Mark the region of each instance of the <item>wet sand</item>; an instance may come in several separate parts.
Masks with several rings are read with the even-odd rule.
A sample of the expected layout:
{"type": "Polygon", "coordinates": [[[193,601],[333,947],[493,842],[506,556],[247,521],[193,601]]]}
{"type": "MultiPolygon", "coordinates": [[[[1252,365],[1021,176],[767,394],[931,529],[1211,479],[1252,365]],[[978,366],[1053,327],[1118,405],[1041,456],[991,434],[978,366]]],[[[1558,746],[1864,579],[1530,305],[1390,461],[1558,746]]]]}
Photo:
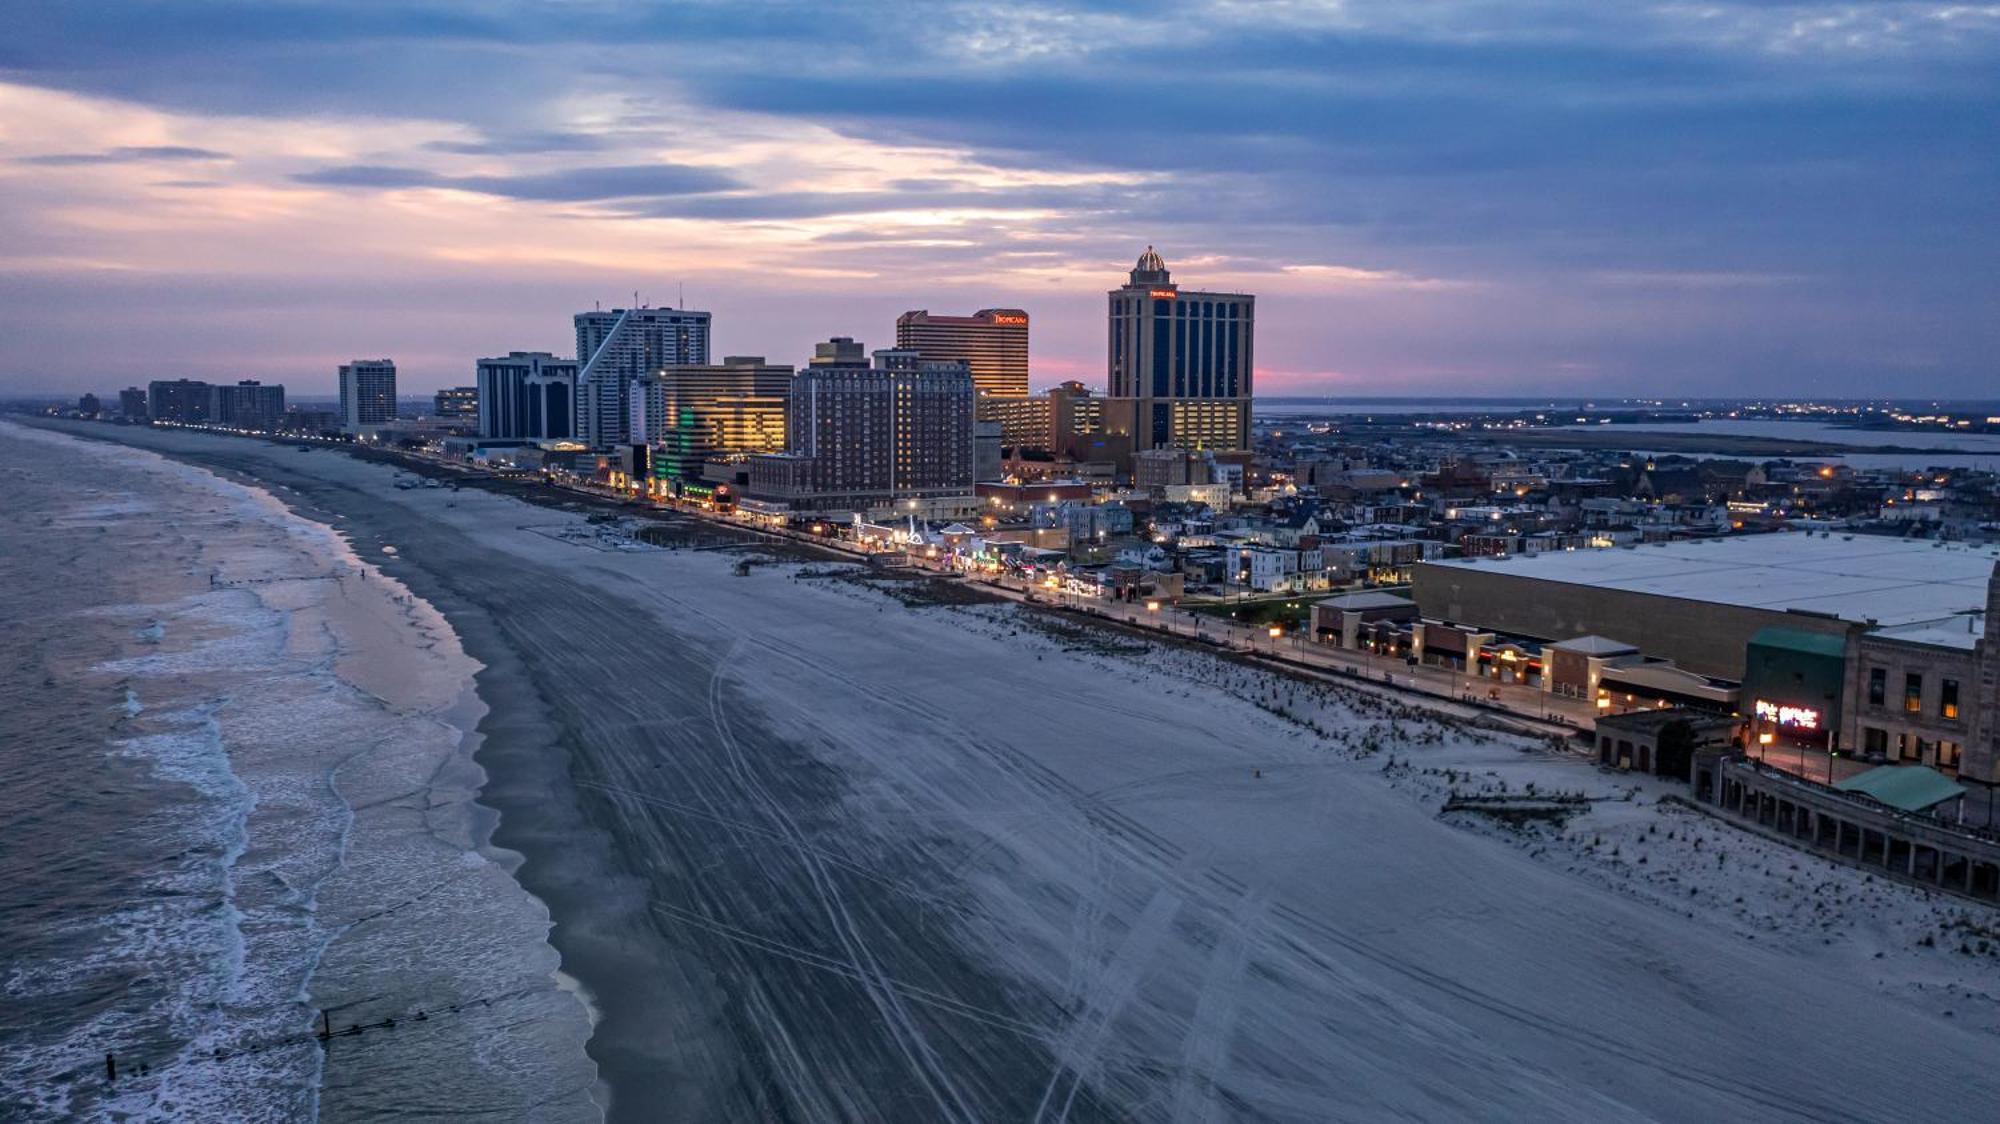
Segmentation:
{"type": "MultiPolygon", "coordinates": [[[[1302,704],[1243,668],[1231,693],[1203,685],[1204,657],[1143,647],[1129,654],[1037,634],[1012,608],[912,610],[876,593],[770,566],[740,578],[718,551],[613,552],[551,536],[579,519],[474,492],[390,490],[390,471],[337,454],[192,434],[113,431],[114,436],[259,478],[302,512],[328,520],[450,620],[481,671],[483,801],[500,815],[494,841],[525,856],[517,877],[550,908],[564,968],[588,989],[602,1016],[591,1044],[618,1119],[797,1120],[1542,1118],[1880,1119],[2000,1096],[1994,1038],[1861,977],[1862,953],[1746,931],[1725,912],[1665,905],[1612,890],[1514,845],[1454,826],[1386,782],[1377,748],[1504,763],[1524,752],[1342,700],[1312,702],[1341,738],[1312,733],[1275,712],[1302,704]]],[[[1554,761],[1534,766],[1585,785],[1595,772],[1554,761]]]]}
{"type": "MultiPolygon", "coordinates": [[[[895,876],[819,853],[807,838],[838,833],[839,778],[763,727],[718,674],[735,660],[729,649],[666,630],[651,610],[503,551],[485,552],[458,530],[408,506],[439,499],[440,491],[393,492],[391,470],[324,449],[301,455],[292,446],[162,431],[125,430],[114,435],[268,487],[303,514],[332,523],[360,552],[443,613],[482,668],[475,681],[485,707],[478,760],[489,776],[479,801],[499,813],[492,844],[526,856],[517,876],[557,919],[552,941],[600,1015],[591,1047],[619,1119],[968,1119],[1031,1113],[1035,1095],[1017,1076],[1052,1067],[1041,1045],[1018,1033],[943,1048],[919,1043],[901,988],[940,988],[959,1004],[1005,1006],[1000,986],[931,935],[894,894],[858,899],[834,883],[858,878],[865,888],[895,876]],[[753,940],[705,940],[702,954],[688,955],[687,928],[713,916],[744,916],[797,907],[753,940]],[[843,949],[862,925],[877,930],[859,980],[852,966],[825,967],[818,952],[832,926],[843,949]],[[933,1076],[948,1067],[957,1077],[985,1074],[976,1108],[933,1076]],[[908,948],[886,948],[880,933],[895,933],[918,922],[908,948]],[[882,983],[879,962],[900,953],[896,986],[882,983]],[[754,758],[764,776],[750,779],[743,763],[754,758]]],[[[526,523],[551,523],[552,513],[467,491],[526,523]]],[[[1078,1097],[1076,1119],[1091,1113],[1088,1094],[1078,1097]]]]}

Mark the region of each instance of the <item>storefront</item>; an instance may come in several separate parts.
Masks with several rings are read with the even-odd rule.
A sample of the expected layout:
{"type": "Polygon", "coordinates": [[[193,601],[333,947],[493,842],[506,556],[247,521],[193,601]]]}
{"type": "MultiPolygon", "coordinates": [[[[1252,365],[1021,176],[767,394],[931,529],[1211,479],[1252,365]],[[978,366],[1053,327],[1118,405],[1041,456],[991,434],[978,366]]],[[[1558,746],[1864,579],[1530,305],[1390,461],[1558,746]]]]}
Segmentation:
{"type": "Polygon", "coordinates": [[[1845,642],[1842,637],[1771,626],[1757,631],[1746,650],[1746,671],[1741,694],[1756,741],[1762,744],[1786,744],[1838,749],[1842,743],[1836,726],[1841,715],[1845,665],[1845,642]]]}
{"type": "Polygon", "coordinates": [[[1483,645],[1477,655],[1478,672],[1484,677],[1504,684],[1540,686],[1543,669],[1541,646],[1523,641],[1500,641],[1483,645]]]}

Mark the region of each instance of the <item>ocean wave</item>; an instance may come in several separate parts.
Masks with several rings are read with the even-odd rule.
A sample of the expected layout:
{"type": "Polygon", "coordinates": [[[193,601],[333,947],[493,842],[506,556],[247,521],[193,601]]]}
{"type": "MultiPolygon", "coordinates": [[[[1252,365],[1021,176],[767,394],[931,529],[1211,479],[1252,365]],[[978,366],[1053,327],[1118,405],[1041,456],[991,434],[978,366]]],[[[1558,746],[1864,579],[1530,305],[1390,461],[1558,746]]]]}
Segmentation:
{"type": "Polygon", "coordinates": [[[117,774],[31,821],[59,833],[92,819],[107,825],[57,873],[71,902],[21,942],[0,978],[0,1000],[34,1022],[33,1035],[0,1036],[0,1118],[311,1119],[320,1113],[330,1050],[340,1063],[332,1078],[344,1096],[358,1080],[372,1096],[485,1100],[513,1090],[522,1105],[542,1097],[556,1057],[580,1061],[593,1010],[579,988],[561,986],[546,910],[488,856],[473,800],[485,777],[470,760],[462,717],[447,704],[470,692],[473,664],[442,614],[357,556],[337,532],[294,515],[273,497],[186,465],[24,430],[35,449],[15,451],[108,483],[93,497],[62,492],[43,464],[3,465],[8,478],[49,488],[46,510],[68,510],[36,531],[128,600],[79,606],[67,620],[101,650],[62,688],[101,690],[102,765],[117,774]],[[343,674],[350,662],[365,670],[406,649],[386,666],[408,669],[418,706],[392,706],[343,674]],[[361,1037],[322,1043],[313,1035],[324,1006],[337,1027],[394,1021],[405,1027],[388,1054],[361,1037]],[[153,510],[150,519],[91,523],[118,510],[120,494],[153,510]],[[104,1054],[119,1056],[118,1083],[103,1080],[104,1054]]]}

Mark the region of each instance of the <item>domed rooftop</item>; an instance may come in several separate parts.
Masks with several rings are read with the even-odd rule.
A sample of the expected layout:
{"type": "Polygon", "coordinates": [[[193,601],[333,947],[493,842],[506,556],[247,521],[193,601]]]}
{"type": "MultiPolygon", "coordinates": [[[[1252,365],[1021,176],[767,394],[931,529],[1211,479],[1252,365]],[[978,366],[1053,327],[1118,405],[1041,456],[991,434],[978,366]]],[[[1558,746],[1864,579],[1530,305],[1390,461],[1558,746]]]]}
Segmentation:
{"type": "Polygon", "coordinates": [[[1169,283],[1170,275],[1162,258],[1150,244],[1138,259],[1135,267],[1131,274],[1131,283],[1135,285],[1169,283]]]}

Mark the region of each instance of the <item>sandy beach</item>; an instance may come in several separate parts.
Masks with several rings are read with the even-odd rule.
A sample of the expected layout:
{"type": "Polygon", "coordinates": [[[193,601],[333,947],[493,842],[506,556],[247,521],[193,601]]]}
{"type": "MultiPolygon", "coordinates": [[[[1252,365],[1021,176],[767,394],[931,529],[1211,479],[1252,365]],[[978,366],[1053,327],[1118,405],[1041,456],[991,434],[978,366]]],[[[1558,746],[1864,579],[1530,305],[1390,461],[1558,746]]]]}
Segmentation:
{"type": "MultiPolygon", "coordinates": [[[[925,606],[832,563],[740,565],[741,551],[620,548],[581,531],[584,517],[476,490],[393,489],[394,470],[331,451],[180,432],[79,426],[69,431],[138,445],[254,480],[434,608],[475,663],[480,804],[498,818],[490,840],[555,923],[549,939],[598,1014],[589,1045],[614,1120],[1279,1120],[1450,1119],[1873,1120],[1960,1115],[2000,1094],[1994,955],[1977,937],[1991,911],[1862,875],[1734,832],[1662,800],[1666,785],[1608,775],[1579,759],[1371,697],[1291,682],[1200,653],[1068,626],[1011,605],[925,606]],[[1566,823],[1512,829],[1438,812],[1447,793],[1527,790],[1587,793],[1596,803],[1566,823]]],[[[328,1085],[329,1119],[389,1107],[328,1085]]],[[[394,690],[394,669],[355,668],[394,690]]]]}

